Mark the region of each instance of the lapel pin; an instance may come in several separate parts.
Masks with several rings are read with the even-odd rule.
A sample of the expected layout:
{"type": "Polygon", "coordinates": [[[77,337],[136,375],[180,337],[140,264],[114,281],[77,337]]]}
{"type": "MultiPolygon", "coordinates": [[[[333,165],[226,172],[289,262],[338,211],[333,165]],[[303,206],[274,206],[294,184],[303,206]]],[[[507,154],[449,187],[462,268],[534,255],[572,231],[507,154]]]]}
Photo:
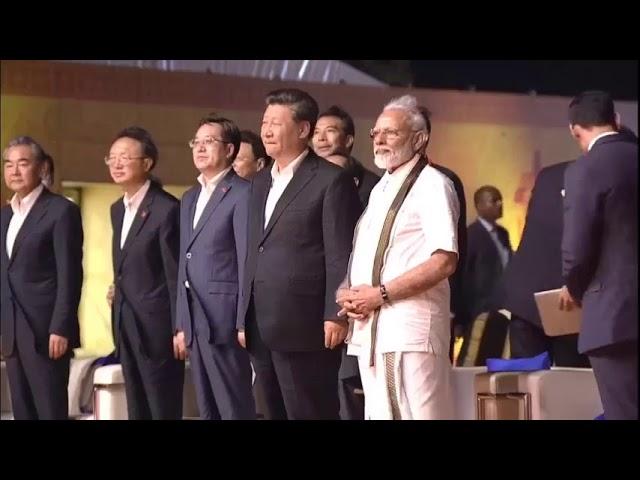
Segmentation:
{"type": "Polygon", "coordinates": [[[230,189],[226,186],[225,185],[222,189],[222,192],[225,193],[230,189]]]}
{"type": "Polygon", "coordinates": [[[147,216],[148,212],[147,210],[143,210],[141,213],[141,218],[143,219],[147,216]]]}

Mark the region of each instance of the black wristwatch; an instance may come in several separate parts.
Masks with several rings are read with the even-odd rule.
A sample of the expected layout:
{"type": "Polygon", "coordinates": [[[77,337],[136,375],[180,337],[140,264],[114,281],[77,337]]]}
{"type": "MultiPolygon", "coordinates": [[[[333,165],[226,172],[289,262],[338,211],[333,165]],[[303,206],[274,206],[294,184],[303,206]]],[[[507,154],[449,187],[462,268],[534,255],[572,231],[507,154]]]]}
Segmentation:
{"type": "Polygon", "coordinates": [[[386,288],[384,284],[380,284],[379,289],[380,287],[380,291],[383,301],[383,303],[389,303],[389,297],[386,288]]]}

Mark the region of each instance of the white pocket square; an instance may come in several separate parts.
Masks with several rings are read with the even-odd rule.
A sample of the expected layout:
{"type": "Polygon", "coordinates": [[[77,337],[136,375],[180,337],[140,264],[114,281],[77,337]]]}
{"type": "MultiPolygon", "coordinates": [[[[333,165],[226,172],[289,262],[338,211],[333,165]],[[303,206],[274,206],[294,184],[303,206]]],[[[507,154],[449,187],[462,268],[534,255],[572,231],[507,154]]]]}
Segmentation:
{"type": "Polygon", "coordinates": [[[565,191],[563,188],[561,191],[561,194],[564,198],[565,196],[565,191]]]}

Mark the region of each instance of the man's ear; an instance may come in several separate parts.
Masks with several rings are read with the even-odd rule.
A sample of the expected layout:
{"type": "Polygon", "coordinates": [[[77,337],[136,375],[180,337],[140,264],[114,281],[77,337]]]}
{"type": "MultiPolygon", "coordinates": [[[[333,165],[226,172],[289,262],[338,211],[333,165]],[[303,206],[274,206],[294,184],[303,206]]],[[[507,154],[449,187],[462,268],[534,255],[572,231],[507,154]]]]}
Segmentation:
{"type": "Polygon", "coordinates": [[[298,128],[299,134],[299,138],[304,139],[309,139],[310,142],[311,140],[310,136],[311,130],[310,123],[307,121],[304,121],[300,122],[297,128],[298,128]]]}
{"type": "Polygon", "coordinates": [[[428,136],[425,131],[418,131],[415,136],[414,139],[414,151],[418,152],[422,152],[424,149],[428,136]]]}
{"type": "Polygon", "coordinates": [[[580,134],[578,128],[578,126],[573,124],[570,124],[569,126],[570,134],[571,134],[573,138],[578,139],[580,138],[580,134]]]}
{"type": "Polygon", "coordinates": [[[227,153],[227,158],[233,162],[231,159],[235,152],[235,146],[233,143],[229,143],[226,145],[227,153]]]}
{"type": "Polygon", "coordinates": [[[353,145],[354,141],[354,136],[350,134],[346,136],[346,145],[347,149],[351,149],[353,145]]]}

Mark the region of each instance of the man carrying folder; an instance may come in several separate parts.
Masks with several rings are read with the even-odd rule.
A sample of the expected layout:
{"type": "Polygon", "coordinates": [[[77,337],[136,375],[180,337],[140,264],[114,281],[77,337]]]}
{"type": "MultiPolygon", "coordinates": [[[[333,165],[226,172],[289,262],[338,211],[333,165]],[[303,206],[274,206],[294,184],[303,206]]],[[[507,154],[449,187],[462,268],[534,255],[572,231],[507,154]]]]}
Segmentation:
{"type": "Polygon", "coordinates": [[[561,307],[571,310],[574,300],[582,304],[583,314],[578,347],[580,352],[588,355],[597,381],[606,419],[638,419],[638,330],[637,257],[638,143],[618,133],[613,101],[606,92],[592,91],[582,93],[573,99],[569,107],[570,131],[584,153],[565,173],[564,227],[562,245],[563,275],[567,289],[561,295],[561,307]]]}

